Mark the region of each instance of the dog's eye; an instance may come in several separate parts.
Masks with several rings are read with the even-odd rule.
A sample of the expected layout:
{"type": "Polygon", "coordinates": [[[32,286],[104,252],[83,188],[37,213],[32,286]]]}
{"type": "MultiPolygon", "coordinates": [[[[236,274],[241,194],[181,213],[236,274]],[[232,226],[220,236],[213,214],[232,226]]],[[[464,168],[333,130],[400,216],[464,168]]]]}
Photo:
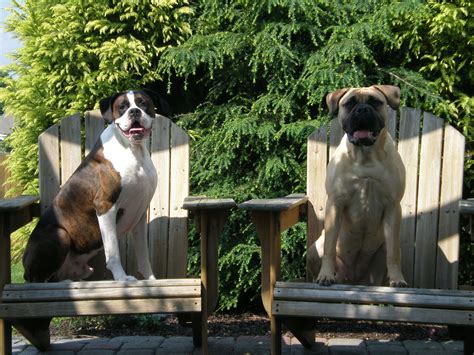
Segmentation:
{"type": "Polygon", "coordinates": [[[383,103],[382,101],[376,98],[372,97],[370,97],[368,101],[368,102],[370,105],[375,107],[376,106],[382,105],[383,103]]]}
{"type": "Polygon", "coordinates": [[[355,105],[356,101],[354,97],[352,97],[346,101],[343,105],[345,108],[349,109],[355,105]]]}
{"type": "Polygon", "coordinates": [[[122,103],[119,107],[120,112],[123,112],[128,109],[128,104],[126,103],[122,103]]]}

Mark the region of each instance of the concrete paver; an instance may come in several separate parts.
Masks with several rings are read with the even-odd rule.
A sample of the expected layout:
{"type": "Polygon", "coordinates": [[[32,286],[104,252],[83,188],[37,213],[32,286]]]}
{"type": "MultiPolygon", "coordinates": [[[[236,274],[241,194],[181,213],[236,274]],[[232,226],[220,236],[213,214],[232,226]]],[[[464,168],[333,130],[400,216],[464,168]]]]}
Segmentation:
{"type": "MultiPolygon", "coordinates": [[[[178,336],[167,337],[157,336],[123,336],[125,337],[103,338],[53,339],[51,347],[45,352],[40,352],[30,345],[21,337],[15,337],[12,342],[13,354],[20,355],[158,355],[162,354],[171,355],[198,355],[202,354],[201,348],[194,348],[192,337],[178,336]]],[[[305,349],[295,337],[283,336],[282,341],[282,353],[286,355],[306,354],[333,355],[363,354],[382,355],[463,355],[463,343],[459,341],[446,341],[442,342],[415,340],[398,341],[380,340],[369,340],[341,338],[328,339],[316,338],[316,344],[310,349],[305,349]]],[[[209,354],[235,355],[239,354],[252,355],[270,354],[271,341],[269,336],[210,337],[208,343],[209,354]]]]}

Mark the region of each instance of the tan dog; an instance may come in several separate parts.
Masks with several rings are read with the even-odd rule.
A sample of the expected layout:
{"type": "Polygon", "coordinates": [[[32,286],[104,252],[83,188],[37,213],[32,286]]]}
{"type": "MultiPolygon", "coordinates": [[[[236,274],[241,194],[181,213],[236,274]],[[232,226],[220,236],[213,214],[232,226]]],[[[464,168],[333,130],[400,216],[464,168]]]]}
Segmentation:
{"type": "Polygon", "coordinates": [[[342,89],[329,94],[326,99],[331,114],[338,112],[338,118],[345,134],[328,165],[326,180],[326,191],[328,196],[325,215],[325,230],[321,236],[308,250],[310,270],[319,284],[326,285],[337,283],[372,285],[382,285],[388,276],[390,286],[407,287],[401,271],[400,260],[400,241],[399,236],[401,217],[400,202],[403,196],[405,187],[405,168],[392,140],[387,131],[387,104],[395,109],[399,107],[400,91],[398,87],[386,85],[375,85],[370,87],[342,89]]]}

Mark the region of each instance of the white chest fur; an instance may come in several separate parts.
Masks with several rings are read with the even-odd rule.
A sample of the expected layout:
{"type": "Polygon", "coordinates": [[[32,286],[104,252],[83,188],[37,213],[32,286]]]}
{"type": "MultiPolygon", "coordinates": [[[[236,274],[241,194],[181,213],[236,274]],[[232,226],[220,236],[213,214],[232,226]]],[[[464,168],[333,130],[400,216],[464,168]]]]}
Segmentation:
{"type": "Polygon", "coordinates": [[[122,210],[121,215],[117,225],[117,235],[120,236],[130,231],[138,221],[148,206],[155,191],[157,183],[157,174],[148,151],[145,147],[144,142],[138,143],[132,143],[120,133],[113,123],[102,133],[101,138],[104,150],[104,156],[112,165],[115,170],[120,174],[121,180],[121,191],[116,204],[117,211],[122,210]]]}

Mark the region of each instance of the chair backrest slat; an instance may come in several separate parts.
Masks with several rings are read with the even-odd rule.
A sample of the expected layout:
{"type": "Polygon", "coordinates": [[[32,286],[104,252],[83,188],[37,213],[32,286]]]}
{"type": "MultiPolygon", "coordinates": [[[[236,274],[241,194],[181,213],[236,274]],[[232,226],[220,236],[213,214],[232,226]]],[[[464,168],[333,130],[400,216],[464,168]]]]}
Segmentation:
{"type": "Polygon", "coordinates": [[[169,230],[168,253],[168,274],[173,278],[177,278],[185,276],[186,272],[186,265],[179,259],[183,252],[187,250],[188,242],[187,237],[182,237],[187,235],[187,211],[182,208],[184,198],[189,195],[189,137],[184,130],[172,123],[171,126],[171,152],[170,175],[170,219],[169,230]]]}
{"type": "Polygon", "coordinates": [[[307,146],[307,182],[311,181],[311,184],[308,183],[307,189],[308,201],[308,226],[307,245],[309,248],[320,235],[324,225],[324,213],[326,201],[325,181],[328,156],[327,126],[322,126],[310,135],[307,146]]]}
{"type": "Polygon", "coordinates": [[[149,238],[150,253],[154,262],[153,266],[155,275],[160,278],[167,274],[168,266],[168,237],[170,209],[169,203],[170,197],[170,175],[167,173],[170,169],[170,164],[171,150],[170,152],[171,128],[170,121],[166,118],[162,116],[158,116],[153,127],[153,137],[157,136],[161,139],[153,139],[151,143],[151,157],[157,171],[158,177],[158,186],[150,205],[150,215],[149,234],[154,237],[149,238]]]}
{"type": "Polygon", "coordinates": [[[402,271],[405,278],[409,285],[413,285],[414,274],[415,250],[416,212],[418,185],[419,140],[420,131],[421,111],[416,109],[402,107],[400,111],[400,121],[398,143],[398,149],[405,167],[406,173],[406,177],[405,192],[401,202],[402,215],[402,219],[400,231],[400,237],[402,253],[402,271]]]}
{"type": "Polygon", "coordinates": [[[58,125],[53,125],[39,136],[39,174],[40,178],[39,180],[40,200],[45,202],[41,202],[41,211],[42,213],[50,206],[52,201],[58,192],[60,187],[59,147],[59,130],[58,125]]]}
{"type": "MultiPolygon", "coordinates": [[[[158,185],[148,211],[148,235],[153,271],[158,278],[185,277],[187,262],[187,211],[182,208],[184,199],[189,193],[189,138],[185,131],[178,127],[166,117],[158,115],[155,119],[151,137],[146,143],[150,147],[151,157],[158,173],[158,185]]],[[[60,123],[49,128],[39,137],[39,148],[40,166],[39,171],[41,207],[43,213],[50,206],[60,187],[66,181],[79,165],[85,154],[89,153],[105,127],[100,111],[86,111],[83,123],[79,114],[65,118],[60,123]],[[83,124],[85,139],[81,139],[81,124],[83,124]]],[[[138,277],[135,253],[131,236],[137,231],[133,230],[126,238],[121,238],[119,242],[122,262],[128,274],[138,277]]],[[[98,260],[93,261],[98,278],[105,274],[103,255],[99,255],[98,260]]]]}
{"type": "Polygon", "coordinates": [[[435,274],[437,239],[437,229],[439,201],[440,174],[443,131],[443,122],[440,118],[424,113],[420,152],[418,195],[417,208],[415,266],[414,271],[414,284],[418,287],[429,288],[434,286],[435,274]]]}
{"type": "MultiPolygon", "coordinates": [[[[459,246],[459,203],[462,193],[463,165],[465,138],[452,127],[444,124],[443,120],[428,113],[423,113],[417,109],[401,107],[399,120],[396,111],[389,109],[388,131],[394,139],[406,168],[406,185],[404,197],[401,202],[402,210],[401,238],[402,260],[402,270],[406,280],[412,287],[457,289],[459,246]]],[[[308,244],[313,243],[320,234],[323,227],[326,196],[324,186],[326,167],[322,165],[327,163],[341,139],[342,131],[336,118],[327,125],[316,130],[308,139],[307,192],[309,200],[308,217],[308,244]],[[325,149],[329,152],[328,156],[321,154],[325,149]]]]}
{"type": "Polygon", "coordinates": [[[462,180],[464,165],[464,155],[465,139],[463,135],[451,126],[447,125],[444,131],[443,160],[441,183],[438,242],[436,284],[436,288],[449,288],[453,289],[457,288],[458,270],[459,240],[459,201],[462,197],[462,180]]]}
{"type": "Polygon", "coordinates": [[[61,185],[64,184],[78,167],[82,160],[81,139],[81,128],[80,115],[76,114],[62,120],[60,126],[60,145],[61,167],[61,185]]]}

